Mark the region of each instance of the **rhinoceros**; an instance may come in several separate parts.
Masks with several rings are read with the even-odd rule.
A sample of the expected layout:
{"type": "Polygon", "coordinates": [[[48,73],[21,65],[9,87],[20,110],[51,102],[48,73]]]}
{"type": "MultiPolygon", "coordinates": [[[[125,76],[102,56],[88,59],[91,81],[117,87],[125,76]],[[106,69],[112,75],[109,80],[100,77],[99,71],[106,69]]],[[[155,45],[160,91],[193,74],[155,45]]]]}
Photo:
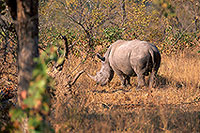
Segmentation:
{"type": "Polygon", "coordinates": [[[133,76],[137,76],[138,80],[138,84],[136,89],[140,89],[147,84],[145,84],[145,79],[144,77],[149,75],[150,73],[149,80],[149,88],[151,88],[153,84],[154,77],[157,73],[158,69],[159,69],[161,60],[161,56],[157,47],[154,45],[150,43],[145,41],[135,40],[130,41],[118,40],[110,46],[103,57],[98,53],[97,52],[97,56],[100,60],[101,59],[102,64],[101,71],[97,72],[96,76],[91,76],[89,73],[88,75],[98,83],[96,84],[101,84],[101,86],[107,85],[105,84],[113,79],[114,73],[115,72],[119,77],[121,81],[123,86],[131,85],[130,82],[130,77],[133,76]]]}

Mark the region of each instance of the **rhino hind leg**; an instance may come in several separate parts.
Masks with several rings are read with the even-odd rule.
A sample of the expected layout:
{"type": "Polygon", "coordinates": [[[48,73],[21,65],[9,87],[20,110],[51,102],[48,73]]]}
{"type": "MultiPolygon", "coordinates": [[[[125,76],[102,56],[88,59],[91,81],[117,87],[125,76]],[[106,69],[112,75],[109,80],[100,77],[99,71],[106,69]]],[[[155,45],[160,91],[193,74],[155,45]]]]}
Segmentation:
{"type": "Polygon", "coordinates": [[[160,61],[158,64],[157,62],[155,69],[154,67],[151,73],[150,72],[149,81],[149,88],[152,88],[153,86],[154,81],[155,77],[157,74],[158,70],[160,66],[160,61]]]}
{"type": "Polygon", "coordinates": [[[158,70],[155,70],[151,72],[149,79],[149,88],[152,88],[153,86],[154,80],[158,70]]]}
{"type": "Polygon", "coordinates": [[[145,80],[145,72],[147,72],[147,68],[140,65],[139,65],[135,68],[133,68],[135,72],[137,75],[138,80],[138,84],[136,90],[138,90],[142,89],[142,87],[146,85],[145,80]]]}
{"type": "Polygon", "coordinates": [[[141,88],[146,85],[145,83],[145,79],[143,74],[139,74],[137,75],[138,79],[138,85],[136,89],[137,90],[143,89],[141,88]]]}
{"type": "Polygon", "coordinates": [[[155,71],[151,72],[149,79],[149,89],[153,87],[153,84],[155,75],[155,71]]]}

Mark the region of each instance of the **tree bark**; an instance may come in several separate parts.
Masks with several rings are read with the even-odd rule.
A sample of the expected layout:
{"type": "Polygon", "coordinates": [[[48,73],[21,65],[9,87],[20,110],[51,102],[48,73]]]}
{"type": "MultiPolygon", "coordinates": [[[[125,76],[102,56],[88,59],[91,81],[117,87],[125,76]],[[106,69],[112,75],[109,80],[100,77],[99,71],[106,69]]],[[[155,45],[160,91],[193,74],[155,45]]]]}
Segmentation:
{"type": "MultiPolygon", "coordinates": [[[[22,105],[22,101],[21,92],[23,91],[27,91],[29,87],[29,84],[32,78],[32,72],[35,66],[34,58],[39,56],[38,47],[38,0],[6,0],[5,2],[7,3],[13,19],[16,20],[15,25],[18,38],[18,89],[18,105],[20,106],[22,105]],[[13,4],[16,3],[16,5],[13,4]]],[[[27,117],[22,124],[22,131],[24,132],[28,132],[28,125],[27,123],[28,119],[27,117]]]]}
{"type": "MultiPolygon", "coordinates": [[[[35,64],[34,60],[33,59],[39,55],[38,48],[38,0],[17,0],[17,24],[16,29],[18,37],[18,45],[19,49],[18,54],[18,73],[19,71],[18,80],[19,85],[18,88],[18,102],[20,107],[22,105],[22,101],[21,92],[25,90],[26,91],[28,90],[30,81],[31,81],[32,77],[32,72],[34,68],[35,64]]],[[[23,132],[28,132],[28,128],[27,119],[25,119],[23,124],[22,127],[23,132]]]]}
{"type": "MultiPolygon", "coordinates": [[[[29,86],[29,83],[32,77],[32,72],[34,68],[35,64],[33,60],[36,56],[37,58],[39,54],[38,51],[38,1],[36,0],[17,0],[17,23],[16,27],[18,38],[18,45],[19,49],[18,54],[18,66],[19,74],[18,78],[19,84],[18,94],[23,90],[27,90],[29,86]]],[[[20,96],[18,99],[20,104],[21,101],[20,96]]]]}

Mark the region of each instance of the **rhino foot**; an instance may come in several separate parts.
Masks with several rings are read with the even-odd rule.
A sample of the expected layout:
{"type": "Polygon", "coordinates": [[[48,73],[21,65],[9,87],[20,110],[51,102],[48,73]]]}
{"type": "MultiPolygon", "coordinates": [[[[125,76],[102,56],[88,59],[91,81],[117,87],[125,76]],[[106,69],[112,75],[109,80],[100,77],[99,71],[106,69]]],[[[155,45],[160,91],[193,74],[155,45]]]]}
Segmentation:
{"type": "Polygon", "coordinates": [[[137,88],[136,86],[136,91],[138,91],[142,90],[142,87],[138,86],[137,88]]]}
{"type": "Polygon", "coordinates": [[[133,86],[130,84],[124,84],[120,85],[124,88],[128,88],[133,86]]]}

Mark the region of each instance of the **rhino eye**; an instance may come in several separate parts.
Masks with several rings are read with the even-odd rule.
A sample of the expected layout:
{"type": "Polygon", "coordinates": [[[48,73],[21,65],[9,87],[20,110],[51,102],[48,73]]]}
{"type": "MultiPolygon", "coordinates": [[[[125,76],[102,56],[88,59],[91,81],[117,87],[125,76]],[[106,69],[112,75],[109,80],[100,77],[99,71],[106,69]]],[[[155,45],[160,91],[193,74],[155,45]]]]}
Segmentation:
{"type": "Polygon", "coordinates": [[[99,73],[99,77],[103,78],[101,77],[103,77],[103,73],[101,72],[99,73]]]}

